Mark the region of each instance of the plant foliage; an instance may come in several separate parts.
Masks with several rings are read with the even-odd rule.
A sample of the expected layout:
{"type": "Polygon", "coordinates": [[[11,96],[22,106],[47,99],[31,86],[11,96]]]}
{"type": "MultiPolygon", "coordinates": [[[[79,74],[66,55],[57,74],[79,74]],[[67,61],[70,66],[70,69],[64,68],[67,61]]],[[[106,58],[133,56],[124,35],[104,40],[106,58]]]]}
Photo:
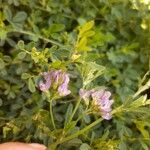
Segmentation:
{"type": "Polygon", "coordinates": [[[107,149],[114,150],[118,149],[123,150],[137,150],[141,149],[150,150],[150,94],[149,90],[150,86],[150,63],[149,59],[150,55],[150,3],[145,3],[141,0],[51,0],[0,0],[0,142],[11,141],[36,142],[44,143],[51,150],[77,149],[82,150],[103,150],[107,149]],[[104,120],[95,114],[88,113],[85,104],[79,97],[79,91],[81,88],[88,89],[109,89],[112,94],[112,99],[114,100],[111,121],[104,120]],[[54,96],[54,92],[42,92],[39,88],[39,83],[42,79],[41,74],[52,70],[62,70],[68,73],[70,78],[69,87],[72,93],[67,96],[63,97],[54,96]]]}

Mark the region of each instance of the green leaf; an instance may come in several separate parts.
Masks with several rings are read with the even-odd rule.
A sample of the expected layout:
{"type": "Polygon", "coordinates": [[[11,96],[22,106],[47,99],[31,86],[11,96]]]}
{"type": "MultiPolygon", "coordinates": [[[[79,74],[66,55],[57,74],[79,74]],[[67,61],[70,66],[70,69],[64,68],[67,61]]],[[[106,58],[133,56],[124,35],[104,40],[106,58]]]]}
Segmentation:
{"type": "Polygon", "coordinates": [[[110,133],[109,129],[107,129],[104,133],[101,138],[102,140],[106,140],[108,137],[110,133]]]}
{"type": "Polygon", "coordinates": [[[127,150],[127,144],[123,141],[122,140],[119,144],[118,149],[121,150],[127,150]]]}
{"type": "Polygon", "coordinates": [[[90,37],[95,35],[95,31],[88,31],[84,33],[83,36],[84,37],[90,37]]]}
{"type": "Polygon", "coordinates": [[[32,93],[36,91],[35,86],[32,79],[30,77],[28,80],[28,87],[29,89],[32,93]]]}
{"type": "Polygon", "coordinates": [[[0,58],[0,70],[4,68],[5,66],[5,65],[4,61],[0,58]]]}
{"type": "Polygon", "coordinates": [[[77,46],[77,51],[84,51],[84,47],[86,46],[87,42],[87,38],[85,37],[83,37],[79,42],[77,46]]]}
{"type": "Polygon", "coordinates": [[[82,141],[80,139],[76,138],[73,139],[67,142],[67,145],[76,146],[82,144],[82,141]]]}
{"type": "Polygon", "coordinates": [[[147,96],[145,95],[146,96],[141,96],[141,97],[134,101],[129,105],[129,109],[134,111],[136,107],[137,108],[141,106],[144,106],[146,103],[147,96]]]}
{"type": "Polygon", "coordinates": [[[24,49],[24,41],[21,40],[17,43],[19,44],[17,44],[20,49],[24,49]]]}
{"type": "Polygon", "coordinates": [[[72,121],[68,124],[66,124],[65,128],[65,132],[73,132],[71,131],[76,130],[75,127],[77,123],[76,121],[72,121]]]}
{"type": "Polygon", "coordinates": [[[72,103],[70,103],[67,109],[67,111],[65,115],[65,126],[67,124],[69,119],[71,115],[73,110],[73,106],[72,103]]]}
{"type": "Polygon", "coordinates": [[[26,79],[31,78],[31,75],[27,73],[23,73],[21,76],[22,79],[26,79]]]}
{"type": "Polygon", "coordinates": [[[82,57],[84,57],[86,62],[92,62],[97,60],[103,57],[103,54],[92,53],[88,53],[86,56],[86,54],[82,57]]]}
{"type": "Polygon", "coordinates": [[[115,37],[112,33],[108,32],[105,36],[105,37],[106,42],[111,42],[115,41],[116,38],[115,37]]]}
{"type": "Polygon", "coordinates": [[[150,99],[148,99],[147,101],[146,99],[145,105],[150,105],[150,99]]]}
{"type": "Polygon", "coordinates": [[[22,25],[24,24],[20,23],[13,22],[12,24],[15,29],[18,30],[22,28],[24,26],[22,25]]]}
{"type": "Polygon", "coordinates": [[[94,21],[90,21],[86,23],[79,29],[80,33],[79,33],[81,37],[83,33],[91,29],[94,25],[94,21]]]}
{"type": "Polygon", "coordinates": [[[83,83],[84,87],[90,83],[104,72],[105,68],[105,67],[102,66],[97,64],[94,62],[89,62],[87,63],[87,62],[85,63],[81,66],[79,66],[79,69],[81,73],[82,79],[83,77],[83,83]]]}
{"type": "Polygon", "coordinates": [[[22,22],[27,18],[27,14],[23,11],[21,11],[17,13],[13,18],[13,22],[17,23],[22,22]]]}
{"type": "Polygon", "coordinates": [[[85,123],[89,124],[91,121],[91,119],[89,115],[84,115],[83,120],[84,118],[85,123]]]}
{"type": "Polygon", "coordinates": [[[146,127],[150,127],[150,123],[145,121],[136,121],[135,119],[134,124],[135,122],[136,126],[138,129],[142,134],[144,138],[149,138],[150,136],[149,132],[146,128],[146,127]]]}
{"type": "Polygon", "coordinates": [[[5,126],[4,128],[3,126],[3,137],[6,138],[8,134],[11,130],[9,127],[5,126]]]}
{"type": "Polygon", "coordinates": [[[80,146],[79,150],[90,150],[91,149],[89,145],[85,143],[84,143],[80,146]]]}
{"type": "Polygon", "coordinates": [[[0,31],[0,40],[5,40],[7,36],[7,31],[2,29],[0,31]]]}
{"type": "Polygon", "coordinates": [[[16,46],[16,42],[10,38],[8,37],[7,36],[6,40],[10,46],[15,47],[16,46]]]}
{"type": "Polygon", "coordinates": [[[140,140],[140,142],[143,148],[143,150],[149,150],[149,146],[143,141],[140,140]]]}
{"type": "Polygon", "coordinates": [[[63,31],[65,28],[66,27],[62,24],[54,24],[50,25],[49,29],[48,29],[50,33],[53,33],[63,31]]]}
{"type": "Polygon", "coordinates": [[[26,52],[21,52],[17,55],[18,59],[24,59],[26,55],[26,52]]]}
{"type": "Polygon", "coordinates": [[[3,104],[3,101],[0,97],[0,106],[4,105],[3,104]]]}
{"type": "Polygon", "coordinates": [[[4,11],[5,16],[8,21],[10,22],[12,19],[12,13],[10,8],[5,8],[4,11]]]}
{"type": "Polygon", "coordinates": [[[118,9],[114,7],[112,7],[111,13],[115,16],[116,16],[117,19],[121,19],[122,17],[121,13],[120,13],[119,9],[118,9]]]}
{"type": "Polygon", "coordinates": [[[83,18],[79,17],[77,20],[80,25],[84,25],[86,22],[87,21],[83,18]]]}
{"type": "Polygon", "coordinates": [[[52,68],[60,68],[61,64],[62,64],[60,60],[57,60],[55,61],[51,64],[52,68]]]}

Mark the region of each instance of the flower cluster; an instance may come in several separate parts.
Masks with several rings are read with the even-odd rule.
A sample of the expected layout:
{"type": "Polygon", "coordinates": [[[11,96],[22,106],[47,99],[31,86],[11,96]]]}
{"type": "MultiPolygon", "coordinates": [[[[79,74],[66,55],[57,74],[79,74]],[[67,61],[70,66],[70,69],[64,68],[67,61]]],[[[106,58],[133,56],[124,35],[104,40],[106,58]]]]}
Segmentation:
{"type": "Polygon", "coordinates": [[[40,81],[39,85],[39,89],[44,92],[50,89],[51,88],[55,89],[55,90],[57,89],[59,96],[65,96],[71,93],[69,89],[68,91],[69,78],[68,74],[64,72],[61,70],[53,70],[51,71],[42,73],[44,81],[40,81]]]}
{"type": "Polygon", "coordinates": [[[100,111],[102,118],[107,119],[105,120],[110,120],[112,116],[111,115],[111,105],[113,104],[113,100],[109,100],[109,99],[111,95],[112,94],[108,91],[102,90],[94,91],[96,90],[86,90],[80,89],[79,93],[80,97],[84,100],[87,105],[89,104],[90,97],[92,100],[91,105],[92,103],[92,105],[97,107],[98,109],[98,111],[100,111]]]}
{"type": "MultiPolygon", "coordinates": [[[[89,105],[89,103],[93,106],[94,110],[99,111],[102,117],[103,118],[107,120],[111,119],[111,105],[113,104],[113,100],[110,100],[111,93],[109,91],[103,90],[88,90],[80,89],[79,94],[81,98],[85,101],[86,105],[89,105]]],[[[43,80],[39,82],[39,89],[44,92],[49,90],[51,87],[53,90],[57,90],[57,92],[59,95],[60,96],[65,96],[71,93],[70,89],[69,91],[68,89],[69,79],[70,81],[68,74],[64,72],[61,70],[50,70],[52,71],[42,73],[43,79],[43,80]]]]}

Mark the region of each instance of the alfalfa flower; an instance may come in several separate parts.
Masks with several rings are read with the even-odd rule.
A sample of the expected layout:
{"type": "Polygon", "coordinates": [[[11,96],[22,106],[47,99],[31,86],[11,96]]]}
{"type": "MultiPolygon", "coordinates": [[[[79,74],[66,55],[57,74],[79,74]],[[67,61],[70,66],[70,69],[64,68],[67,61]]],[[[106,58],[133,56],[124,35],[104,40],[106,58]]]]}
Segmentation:
{"type": "Polygon", "coordinates": [[[80,97],[84,100],[86,104],[90,104],[89,103],[91,99],[91,106],[92,104],[93,108],[97,108],[95,110],[99,112],[100,112],[100,113],[102,117],[103,118],[107,120],[111,119],[112,115],[111,117],[111,112],[112,108],[111,107],[113,103],[113,102],[114,101],[109,99],[111,95],[112,94],[108,91],[102,90],[86,90],[80,89],[79,93],[80,97]]]}
{"type": "Polygon", "coordinates": [[[45,92],[46,91],[50,89],[57,90],[57,92],[59,95],[60,96],[65,96],[71,93],[69,89],[68,91],[69,78],[69,75],[61,70],[53,70],[51,71],[42,73],[44,81],[40,81],[39,84],[39,88],[40,90],[45,92]]]}
{"type": "Polygon", "coordinates": [[[111,95],[112,94],[108,91],[102,90],[98,91],[97,91],[93,93],[92,94],[92,98],[95,105],[97,105],[101,113],[101,115],[104,119],[108,120],[111,119],[112,115],[111,117],[111,112],[112,108],[111,107],[113,103],[113,102],[114,101],[109,99],[111,95]]]}
{"type": "Polygon", "coordinates": [[[79,93],[80,98],[84,100],[87,106],[88,104],[89,106],[89,102],[91,95],[94,91],[92,90],[87,90],[81,89],[80,88],[79,93]]]}
{"type": "Polygon", "coordinates": [[[68,74],[63,74],[62,76],[63,82],[60,86],[59,84],[58,91],[60,96],[65,96],[70,94],[71,92],[72,91],[68,90],[69,79],[70,81],[68,74]]]}
{"type": "Polygon", "coordinates": [[[43,73],[42,73],[44,81],[40,81],[39,84],[39,89],[44,92],[45,91],[49,90],[49,89],[51,85],[51,77],[50,72],[45,72],[43,73]]]}

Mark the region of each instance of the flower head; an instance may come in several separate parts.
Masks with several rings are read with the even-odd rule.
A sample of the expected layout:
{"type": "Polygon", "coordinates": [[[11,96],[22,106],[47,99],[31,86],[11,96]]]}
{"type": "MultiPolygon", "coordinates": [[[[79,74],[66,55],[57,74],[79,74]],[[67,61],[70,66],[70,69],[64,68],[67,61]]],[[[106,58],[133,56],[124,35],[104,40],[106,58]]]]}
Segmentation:
{"type": "Polygon", "coordinates": [[[98,107],[101,112],[102,117],[107,120],[111,119],[111,109],[112,111],[111,106],[113,104],[113,100],[109,100],[109,99],[111,95],[112,94],[108,91],[102,90],[98,91],[97,91],[92,94],[92,97],[94,101],[94,104],[98,106],[98,107]]]}
{"type": "Polygon", "coordinates": [[[45,72],[43,73],[42,73],[44,80],[45,81],[40,81],[39,86],[40,90],[44,92],[45,91],[46,91],[50,88],[51,84],[51,80],[50,73],[49,72],[45,72]]]}
{"type": "Polygon", "coordinates": [[[72,91],[68,90],[69,78],[68,74],[64,72],[61,70],[53,70],[49,72],[46,72],[42,73],[44,80],[45,81],[40,81],[39,86],[40,90],[42,91],[46,91],[50,89],[50,87],[54,89],[55,90],[57,89],[58,94],[61,96],[65,96],[71,93],[71,92],[72,91]]]}
{"type": "Polygon", "coordinates": [[[89,104],[89,100],[91,96],[91,94],[95,91],[91,90],[87,90],[81,89],[79,90],[79,94],[81,98],[82,99],[83,99],[88,106],[89,104]]]}
{"type": "Polygon", "coordinates": [[[109,99],[111,95],[112,94],[108,91],[102,90],[94,91],[96,90],[91,90],[87,91],[87,90],[80,89],[79,94],[81,98],[85,100],[86,104],[88,100],[89,101],[90,96],[92,100],[92,105],[98,109],[95,110],[99,111],[102,117],[107,120],[111,119],[111,109],[112,111],[111,107],[113,103],[113,102],[114,101],[109,99]]]}
{"type": "Polygon", "coordinates": [[[79,92],[80,97],[85,100],[89,99],[91,94],[91,91],[86,90],[82,89],[80,89],[79,92]]]}
{"type": "Polygon", "coordinates": [[[67,85],[63,83],[64,84],[61,84],[58,88],[58,92],[60,96],[65,96],[70,94],[71,92],[72,91],[68,90],[68,85],[67,85]]]}
{"type": "Polygon", "coordinates": [[[71,93],[70,89],[69,91],[68,88],[69,78],[68,74],[63,74],[62,79],[63,79],[63,83],[58,87],[58,91],[60,96],[65,96],[71,93]]]}

